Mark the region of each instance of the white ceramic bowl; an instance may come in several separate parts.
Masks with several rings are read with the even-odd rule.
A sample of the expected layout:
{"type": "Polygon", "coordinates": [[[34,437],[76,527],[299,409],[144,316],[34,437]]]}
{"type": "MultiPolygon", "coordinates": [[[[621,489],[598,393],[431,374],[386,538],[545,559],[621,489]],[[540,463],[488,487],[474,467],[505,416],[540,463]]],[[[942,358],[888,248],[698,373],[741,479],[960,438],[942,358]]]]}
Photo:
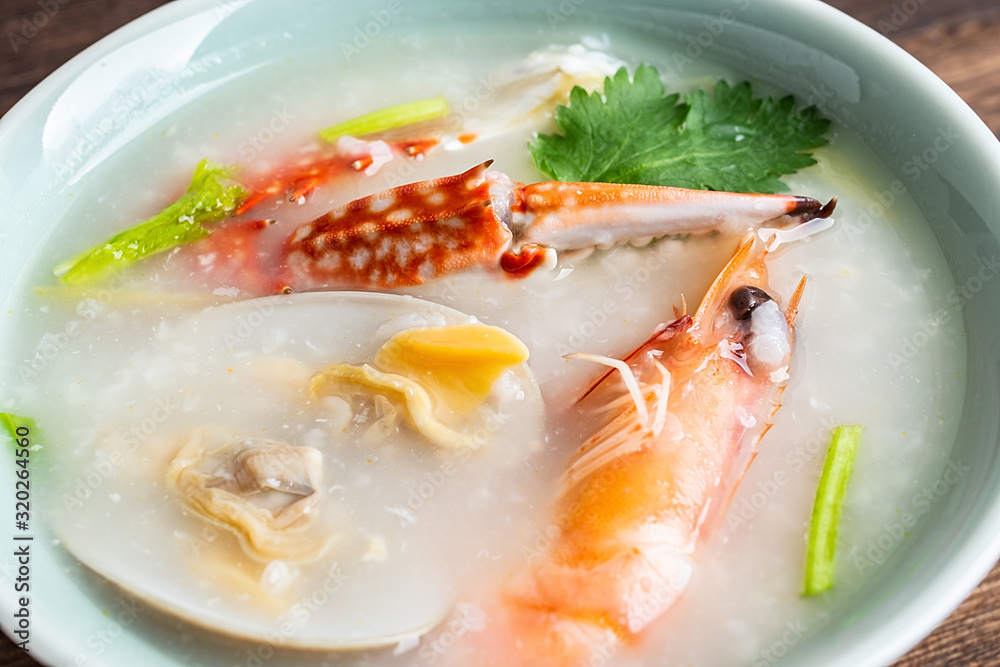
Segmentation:
{"type": "MultiPolygon", "coordinates": [[[[587,26],[614,24],[663,41],[664,47],[682,54],[690,36],[708,53],[822,107],[825,113],[859,133],[892,173],[903,176],[908,162],[932,148],[940,133],[950,134],[951,149],[937,153],[912,193],[928,219],[959,285],[975,275],[977,257],[995,254],[1000,234],[1000,144],[974,113],[935,75],[880,35],[816,0],[569,0],[554,8],[523,0],[480,4],[454,0],[406,3],[406,30],[440,20],[487,27],[498,16],[524,21],[526,26],[548,24],[551,10],[565,21],[587,26]],[[711,24],[725,18],[723,34],[697,42],[711,24]]],[[[224,3],[177,0],[102,39],[45,80],[0,120],[0,198],[5,214],[0,222],[0,297],[8,301],[27,262],[70,205],[68,196],[78,178],[142,130],[198,96],[278,59],[302,57],[356,37],[355,28],[371,21],[369,4],[325,1],[232,0],[224,3]]],[[[963,311],[969,355],[967,397],[953,456],[972,468],[925,517],[858,596],[850,612],[838,616],[793,648],[782,665],[885,665],[914,645],[960,603],[1000,556],[1000,452],[998,412],[1000,289],[982,282],[963,311]]],[[[200,644],[183,635],[165,640],[156,616],[105,618],[116,592],[81,574],[82,568],[51,542],[36,541],[32,546],[31,655],[48,664],[209,664],[221,659],[247,660],[237,647],[205,655],[200,644]]],[[[12,550],[4,545],[0,578],[0,622],[9,634],[16,601],[12,550]]],[[[14,488],[12,458],[0,462],[0,488],[14,488]]],[[[5,314],[0,326],[0,345],[18,324],[5,314]]],[[[13,520],[4,520],[3,543],[11,546],[13,520]]]]}

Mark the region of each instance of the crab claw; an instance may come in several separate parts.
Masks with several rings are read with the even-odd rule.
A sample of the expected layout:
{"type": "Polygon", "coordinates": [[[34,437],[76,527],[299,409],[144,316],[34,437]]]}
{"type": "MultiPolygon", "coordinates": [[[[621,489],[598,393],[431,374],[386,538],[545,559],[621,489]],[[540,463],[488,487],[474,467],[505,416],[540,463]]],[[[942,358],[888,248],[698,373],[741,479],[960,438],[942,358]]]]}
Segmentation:
{"type": "Polygon", "coordinates": [[[500,267],[513,276],[522,276],[547,263],[554,250],[571,250],[673,235],[703,234],[715,231],[740,232],[766,224],[801,222],[832,214],[835,200],[825,205],[811,198],[783,195],[739,194],[642,185],[544,182],[526,186],[512,181],[506,175],[488,170],[489,161],[458,175],[405,185],[353,201],[295,229],[285,248],[286,283],[296,289],[326,286],[347,286],[393,288],[420,284],[451,272],[475,266],[500,267]]]}
{"type": "Polygon", "coordinates": [[[420,284],[446,273],[482,264],[496,264],[511,244],[512,237],[503,215],[498,215],[491,198],[492,181],[486,178],[487,162],[458,175],[409,184],[356,200],[303,225],[294,231],[286,247],[286,263],[290,285],[297,288],[326,284],[391,288],[420,284]]]}
{"type": "Polygon", "coordinates": [[[714,231],[738,233],[766,224],[780,225],[828,217],[835,208],[836,199],[825,205],[812,198],[786,195],[746,194],[643,185],[591,183],[544,182],[526,186],[523,190],[523,213],[515,216],[515,228],[520,228],[519,241],[566,250],[605,245],[672,235],[702,234],[714,231]]]}

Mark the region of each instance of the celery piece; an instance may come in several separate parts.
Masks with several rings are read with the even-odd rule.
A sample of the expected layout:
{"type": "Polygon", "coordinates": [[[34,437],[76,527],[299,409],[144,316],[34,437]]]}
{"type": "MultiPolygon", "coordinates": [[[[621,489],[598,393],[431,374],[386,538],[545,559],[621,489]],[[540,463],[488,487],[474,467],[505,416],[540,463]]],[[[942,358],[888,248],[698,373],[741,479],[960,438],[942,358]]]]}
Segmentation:
{"type": "Polygon", "coordinates": [[[5,412],[0,413],[0,433],[6,433],[10,438],[16,449],[16,444],[18,440],[24,437],[28,437],[34,439],[37,429],[35,421],[32,419],[5,412]],[[27,429],[28,434],[24,436],[24,431],[18,432],[18,428],[27,429]]]}
{"type": "Polygon", "coordinates": [[[376,111],[330,127],[320,131],[321,137],[331,143],[343,136],[363,136],[403,126],[443,117],[451,113],[447,102],[440,96],[434,98],[407,103],[376,111]]]}
{"type": "Polygon", "coordinates": [[[820,594],[830,589],[833,584],[835,568],[836,535],[845,494],[852,472],[858,446],[863,433],[863,426],[855,424],[838,426],[833,429],[814,503],[807,546],[804,595],[809,596],[820,594]]]}
{"type": "Polygon", "coordinates": [[[200,225],[219,221],[236,208],[247,193],[244,188],[230,179],[236,167],[224,167],[205,159],[198,164],[186,193],[153,217],[114,236],[104,243],[87,250],[55,267],[53,271],[62,284],[76,284],[92,282],[113,269],[118,269],[147,256],[207,237],[211,232],[200,225]]]}

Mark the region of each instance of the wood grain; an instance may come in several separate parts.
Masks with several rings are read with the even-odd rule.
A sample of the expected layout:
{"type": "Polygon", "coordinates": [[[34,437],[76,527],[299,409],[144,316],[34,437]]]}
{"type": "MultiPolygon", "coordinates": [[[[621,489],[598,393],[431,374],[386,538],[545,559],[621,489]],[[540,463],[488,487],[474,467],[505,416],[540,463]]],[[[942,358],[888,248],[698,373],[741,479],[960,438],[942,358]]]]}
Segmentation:
{"type": "MultiPolygon", "coordinates": [[[[1000,41],[1000,3],[995,0],[829,0],[831,4],[871,26],[915,56],[953,87],[995,133],[1000,133],[1000,41]]],[[[1,0],[0,5],[0,114],[4,113],[41,80],[67,60],[114,29],[165,3],[161,0],[64,0],[48,2],[41,0],[1,0]],[[48,15],[41,7],[58,5],[58,10],[48,15]],[[42,26],[33,32],[29,27],[32,20],[42,26]]],[[[929,665],[962,665],[968,667],[983,667],[1000,664],[1000,565],[936,631],[896,663],[894,667],[923,667],[929,665]]],[[[0,665],[27,667],[39,664],[15,647],[9,639],[0,636],[0,665]]]]}
{"type": "Polygon", "coordinates": [[[996,46],[1000,37],[1000,3],[995,0],[854,0],[830,0],[830,4],[863,21],[908,51],[952,87],[980,116],[996,135],[1000,131],[1000,50],[996,46]]]}
{"type": "Polygon", "coordinates": [[[101,38],[136,18],[166,3],[162,0],[1,0],[0,5],[0,106],[0,114],[4,113],[33,87],[63,63],[101,38]]]}

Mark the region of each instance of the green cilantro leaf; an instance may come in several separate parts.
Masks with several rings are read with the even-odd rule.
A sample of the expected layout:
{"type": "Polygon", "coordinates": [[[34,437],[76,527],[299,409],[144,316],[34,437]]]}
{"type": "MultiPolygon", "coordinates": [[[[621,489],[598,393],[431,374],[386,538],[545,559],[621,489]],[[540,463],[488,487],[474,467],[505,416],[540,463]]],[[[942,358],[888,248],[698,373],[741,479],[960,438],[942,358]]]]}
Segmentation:
{"type": "Polygon", "coordinates": [[[207,237],[211,232],[201,225],[222,220],[228,212],[234,211],[247,193],[244,188],[230,180],[234,169],[215,164],[205,159],[198,164],[186,193],[153,217],[114,236],[104,243],[87,250],[55,267],[54,273],[64,285],[91,282],[115,267],[121,267],[150,255],[207,237]]]}
{"type": "Polygon", "coordinates": [[[625,67],[605,81],[604,92],[589,94],[578,86],[571,92],[569,105],[558,107],[555,120],[562,134],[540,135],[530,149],[539,169],[556,180],[646,184],[741,192],[772,193],[787,189],[780,177],[816,163],[807,151],[827,144],[824,135],[830,124],[814,106],[798,110],[793,97],[754,99],[749,82],[732,86],[720,80],[711,96],[701,90],[691,94],[681,103],[679,94],[666,95],[657,69],[641,64],[630,81],[625,67]]]}

